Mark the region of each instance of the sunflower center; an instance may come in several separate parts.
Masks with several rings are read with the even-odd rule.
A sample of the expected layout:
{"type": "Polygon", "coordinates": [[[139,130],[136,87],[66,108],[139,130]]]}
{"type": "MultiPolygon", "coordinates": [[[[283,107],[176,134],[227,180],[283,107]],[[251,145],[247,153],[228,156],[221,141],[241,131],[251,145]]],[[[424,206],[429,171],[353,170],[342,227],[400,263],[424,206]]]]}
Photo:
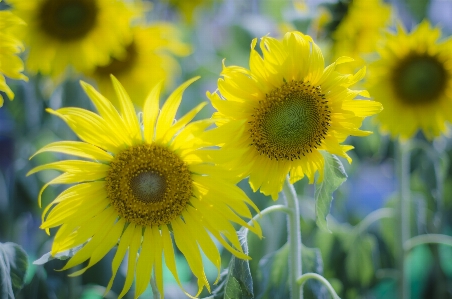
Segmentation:
{"type": "Polygon", "coordinates": [[[102,66],[98,66],[95,71],[99,76],[108,76],[111,74],[117,76],[122,73],[126,72],[132,68],[137,58],[137,50],[135,42],[132,42],[126,47],[125,52],[125,56],[119,59],[114,57],[111,57],[110,63],[106,65],[102,66]]]}
{"type": "Polygon", "coordinates": [[[192,184],[191,173],[185,163],[175,154],[162,146],[145,144],[131,147],[119,153],[111,163],[109,172],[106,178],[106,185],[107,193],[112,205],[120,216],[124,217],[128,222],[132,222],[143,226],[167,224],[180,215],[188,203],[192,195],[192,184]]]}
{"type": "Polygon", "coordinates": [[[394,75],[395,89],[397,96],[404,102],[408,104],[417,104],[428,103],[437,99],[443,93],[446,86],[447,78],[446,71],[442,63],[436,57],[425,54],[421,56],[417,55],[412,55],[408,57],[400,63],[399,67],[395,69],[394,75]]]}
{"type": "Polygon", "coordinates": [[[260,154],[265,155],[272,159],[281,160],[279,159],[290,160],[297,159],[320,146],[327,133],[330,122],[330,111],[328,107],[328,102],[322,93],[320,87],[312,86],[308,83],[297,81],[287,83],[267,94],[265,100],[260,101],[260,105],[256,108],[251,121],[249,123],[249,130],[254,146],[260,154]]]}
{"type": "Polygon", "coordinates": [[[39,19],[41,27],[47,34],[57,39],[64,41],[71,41],[83,38],[94,27],[97,20],[98,12],[98,8],[95,1],[91,0],[46,0],[40,8],[39,19]]]}

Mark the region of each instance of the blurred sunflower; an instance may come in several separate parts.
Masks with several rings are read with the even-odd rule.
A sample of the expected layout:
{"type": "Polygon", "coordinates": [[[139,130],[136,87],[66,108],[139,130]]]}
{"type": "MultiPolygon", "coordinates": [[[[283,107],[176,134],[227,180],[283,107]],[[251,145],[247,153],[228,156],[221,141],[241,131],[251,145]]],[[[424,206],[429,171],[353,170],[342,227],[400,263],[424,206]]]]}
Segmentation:
{"type": "Polygon", "coordinates": [[[346,72],[351,72],[354,68],[365,64],[362,55],[375,52],[376,44],[381,35],[381,31],[387,26],[390,20],[391,10],[391,6],[385,3],[381,0],[351,0],[349,1],[340,1],[336,4],[329,6],[331,16],[329,22],[325,23],[325,13],[320,14],[322,22],[326,25],[333,42],[332,50],[333,60],[343,56],[348,56],[353,58],[356,62],[339,67],[338,70],[346,72]]]}
{"type": "Polygon", "coordinates": [[[411,138],[418,130],[422,130],[425,136],[430,139],[443,133],[447,132],[446,121],[452,122],[452,38],[439,42],[441,32],[439,28],[431,28],[428,21],[424,21],[409,34],[400,24],[396,33],[387,32],[384,42],[378,51],[381,58],[371,65],[370,74],[367,85],[373,96],[384,104],[385,109],[376,119],[380,124],[383,131],[389,133],[392,137],[411,138]]]}
{"type": "Polygon", "coordinates": [[[112,0],[36,0],[32,1],[14,0],[8,0],[13,7],[13,11],[28,24],[27,30],[23,31],[25,43],[29,49],[26,65],[31,72],[38,72],[55,77],[62,74],[66,67],[71,65],[78,71],[84,71],[92,69],[98,65],[108,63],[111,55],[120,55],[124,48],[124,44],[130,41],[129,26],[133,13],[122,1],[112,0]]]}
{"type": "MultiPolygon", "coordinates": [[[[10,100],[14,99],[14,94],[6,83],[4,75],[12,79],[23,80],[29,80],[26,76],[21,73],[23,70],[23,61],[16,55],[24,50],[22,42],[18,39],[17,39],[12,31],[19,26],[25,24],[21,19],[16,16],[10,11],[0,11],[0,87],[0,91],[5,92],[10,100]]],[[[3,107],[3,97],[0,95],[0,107],[3,107]]]]}
{"type": "Polygon", "coordinates": [[[110,102],[87,83],[80,83],[99,111],[99,115],[81,108],[64,108],[49,112],[62,118],[84,142],[64,141],[52,143],[39,150],[36,154],[51,151],[78,156],[91,161],[65,160],[39,166],[31,170],[29,175],[49,168],[65,172],[47,183],[40,192],[39,201],[44,188],[51,184],[76,184],[63,191],[43,212],[43,223],[41,228],[48,230],[59,226],[51,250],[52,255],[83,245],[62,269],[68,269],[89,260],[87,266],[70,275],[80,275],[100,260],[115,246],[119,244],[112,265],[112,276],[106,291],[110,290],[115,276],[127,250],[129,251],[127,276],[119,299],[127,293],[136,274],[135,299],[148,287],[153,269],[158,289],[163,292],[162,253],[168,267],[181,287],[176,268],[173,238],[177,247],[184,255],[193,273],[198,279],[198,296],[205,285],[210,292],[210,287],[204,272],[200,248],[214,265],[220,270],[221,262],[219,252],[209,233],[217,239],[226,249],[239,258],[250,259],[243,251],[232,222],[242,225],[261,236],[260,226],[247,224],[240,216],[252,218],[247,204],[257,208],[244,192],[230,181],[229,174],[205,159],[211,156],[221,155],[221,151],[206,148],[208,141],[198,138],[212,121],[208,119],[189,123],[207,103],[202,103],[174,123],[174,119],[184,91],[196,78],[188,81],[173,91],[159,112],[159,96],[161,85],[154,87],[146,100],[140,125],[131,100],[119,81],[112,76],[120,107],[118,112],[110,102]]]}
{"type": "MultiPolygon", "coordinates": [[[[158,23],[147,27],[137,27],[133,28],[133,38],[130,44],[126,48],[124,55],[117,57],[113,57],[108,64],[96,67],[88,76],[95,79],[99,87],[101,93],[109,99],[115,99],[114,90],[111,85],[110,74],[113,74],[124,85],[125,89],[130,91],[130,95],[133,102],[138,106],[143,107],[144,100],[149,92],[151,87],[163,79],[167,85],[171,86],[173,82],[173,78],[180,72],[180,68],[176,60],[172,55],[183,56],[188,55],[190,51],[190,47],[180,41],[180,33],[175,26],[168,23],[158,23]]],[[[118,108],[118,102],[113,102],[118,108]]]]}
{"type": "Polygon", "coordinates": [[[261,39],[260,46],[263,56],[262,58],[255,49],[257,39],[253,40],[251,45],[250,70],[237,66],[224,66],[218,84],[219,93],[207,94],[217,111],[213,116],[218,119],[217,142],[224,150],[231,149],[230,159],[236,162],[231,168],[241,168],[245,177],[249,174],[249,182],[254,191],[260,188],[261,192],[276,199],[286,177],[290,173],[290,182],[294,183],[306,175],[312,184],[316,172],[319,171],[321,181],[323,176],[324,159],[320,151],[324,150],[351,160],[346,153],[352,146],[340,144],[350,135],[365,136],[372,132],[358,130],[364,118],[379,112],[382,108],[380,103],[367,100],[353,100],[357,95],[368,96],[365,90],[351,90],[347,88],[364,78],[365,68],[353,75],[344,75],[335,71],[336,66],[353,60],[344,56],[324,69],[324,56],[311,37],[295,31],[286,33],[282,41],[266,36],[261,39]],[[237,149],[243,149],[239,155],[231,154],[237,149]]]}
{"type": "Polygon", "coordinates": [[[213,0],[189,0],[191,1],[183,0],[169,0],[169,4],[176,10],[179,12],[182,17],[184,21],[190,24],[193,23],[193,20],[195,16],[195,10],[200,7],[203,6],[210,6],[215,1],[213,0]]]}

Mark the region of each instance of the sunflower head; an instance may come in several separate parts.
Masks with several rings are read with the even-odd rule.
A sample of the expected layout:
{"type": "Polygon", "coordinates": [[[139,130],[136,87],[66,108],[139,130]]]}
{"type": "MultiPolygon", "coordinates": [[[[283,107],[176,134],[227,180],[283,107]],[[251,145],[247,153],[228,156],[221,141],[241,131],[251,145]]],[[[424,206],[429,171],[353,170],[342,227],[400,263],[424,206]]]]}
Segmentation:
{"type": "Polygon", "coordinates": [[[136,105],[143,109],[144,101],[152,86],[163,80],[166,83],[167,87],[171,87],[175,78],[180,74],[180,67],[174,56],[187,56],[190,52],[190,47],[181,41],[181,32],[172,24],[160,22],[149,26],[137,26],[132,28],[132,39],[130,43],[125,46],[125,51],[118,56],[112,56],[109,62],[105,64],[99,65],[93,70],[85,73],[88,77],[94,78],[102,94],[111,99],[115,106],[119,105],[114,94],[114,90],[110,82],[110,73],[117,77],[127,90],[130,90],[130,95],[136,105]]]}
{"type": "Polygon", "coordinates": [[[396,33],[387,32],[379,50],[380,58],[371,65],[371,75],[368,80],[367,86],[374,96],[384,104],[385,110],[376,118],[381,126],[382,131],[389,133],[392,137],[411,138],[419,129],[429,139],[447,132],[446,121],[452,121],[452,56],[451,52],[452,44],[452,39],[439,41],[441,33],[440,28],[431,28],[428,22],[424,21],[410,33],[406,32],[402,25],[398,25],[396,33]]]}
{"type": "Polygon", "coordinates": [[[365,62],[362,56],[374,52],[377,42],[380,37],[381,32],[388,24],[390,20],[391,10],[391,6],[382,0],[344,0],[336,3],[327,5],[331,15],[330,22],[326,23],[324,30],[325,34],[331,38],[332,42],[332,53],[333,59],[337,59],[342,56],[348,56],[353,58],[356,62],[341,66],[337,69],[344,72],[350,72],[360,66],[364,65],[365,62]]]}
{"type": "Polygon", "coordinates": [[[352,90],[348,88],[363,78],[365,74],[365,68],[354,74],[341,74],[335,71],[337,65],[353,60],[344,56],[325,68],[323,56],[320,49],[309,36],[295,31],[286,33],[282,41],[266,36],[261,39],[260,46],[263,57],[255,50],[257,39],[251,43],[250,69],[237,66],[223,66],[222,77],[218,82],[218,92],[208,95],[213,105],[218,111],[213,115],[217,121],[218,131],[216,141],[224,150],[229,152],[232,162],[227,162],[230,168],[241,169],[244,177],[249,176],[250,183],[254,191],[260,188],[261,192],[276,199],[285,178],[289,174],[292,184],[306,175],[312,183],[318,170],[322,179],[324,161],[320,151],[328,151],[351,160],[346,152],[353,147],[341,144],[349,135],[364,136],[371,133],[359,129],[364,118],[382,110],[380,103],[354,98],[359,95],[369,97],[365,90],[352,90]]]}
{"type": "Polygon", "coordinates": [[[119,55],[123,51],[123,46],[130,41],[129,25],[132,18],[136,12],[134,8],[127,6],[123,1],[113,0],[38,0],[32,1],[10,0],[14,12],[28,24],[27,30],[23,32],[25,43],[29,49],[26,65],[31,72],[40,72],[46,75],[51,75],[54,79],[59,78],[68,66],[72,66],[76,71],[83,71],[92,70],[96,65],[108,63],[111,55],[119,55]]]}
{"type": "Polygon", "coordinates": [[[145,102],[140,123],[129,96],[119,81],[112,77],[119,105],[118,109],[90,85],[82,81],[82,86],[98,110],[98,114],[80,108],[65,108],[48,111],[65,121],[82,141],[61,141],[50,144],[39,150],[36,154],[50,151],[79,156],[85,160],[65,160],[34,167],[29,174],[48,169],[60,170],[62,174],[46,184],[41,191],[39,197],[47,186],[53,184],[73,184],[44,209],[42,228],[48,230],[59,226],[50,254],[54,255],[81,245],[81,249],[73,255],[63,269],[68,269],[89,260],[87,266],[70,275],[82,274],[106,255],[114,246],[118,245],[112,264],[112,276],[106,292],[110,289],[121,262],[128,250],[128,268],[125,283],[119,299],[127,293],[136,276],[135,299],[145,291],[154,271],[158,289],[163,293],[162,254],[166,265],[182,288],[176,269],[174,243],[186,259],[190,268],[198,280],[198,296],[205,286],[210,292],[210,286],[205,275],[200,248],[217,268],[219,278],[221,263],[220,254],[212,238],[216,239],[229,251],[236,256],[245,259],[250,259],[243,251],[232,222],[242,225],[261,236],[258,224],[249,224],[241,217],[252,218],[248,205],[258,211],[257,207],[233,182],[237,179],[216,164],[214,157],[224,156],[221,150],[213,149],[209,136],[213,133],[204,130],[213,123],[208,119],[191,122],[194,117],[207,104],[203,102],[178,120],[174,121],[184,90],[197,78],[187,81],[173,92],[160,110],[159,105],[160,84],[153,88],[145,102]]]}

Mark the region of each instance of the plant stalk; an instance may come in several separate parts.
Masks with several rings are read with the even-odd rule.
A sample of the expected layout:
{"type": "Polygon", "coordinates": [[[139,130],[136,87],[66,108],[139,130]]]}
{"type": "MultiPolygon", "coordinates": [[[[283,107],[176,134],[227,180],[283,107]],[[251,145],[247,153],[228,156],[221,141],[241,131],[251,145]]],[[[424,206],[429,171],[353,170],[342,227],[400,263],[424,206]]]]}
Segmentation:
{"type": "Polygon", "coordinates": [[[398,182],[399,187],[398,190],[398,214],[400,217],[399,225],[398,257],[399,264],[398,266],[400,275],[399,290],[399,298],[404,299],[410,299],[411,297],[408,273],[406,261],[407,259],[408,251],[404,250],[404,245],[410,238],[410,159],[409,142],[399,141],[397,144],[397,172],[399,181],[398,182]]]}
{"type": "Polygon", "coordinates": [[[302,257],[301,240],[300,219],[298,198],[295,190],[288,177],[287,177],[284,183],[283,192],[287,206],[291,211],[288,218],[288,241],[290,249],[289,256],[289,275],[291,290],[291,299],[302,299],[303,295],[301,287],[298,285],[297,280],[302,274],[302,257]]]}

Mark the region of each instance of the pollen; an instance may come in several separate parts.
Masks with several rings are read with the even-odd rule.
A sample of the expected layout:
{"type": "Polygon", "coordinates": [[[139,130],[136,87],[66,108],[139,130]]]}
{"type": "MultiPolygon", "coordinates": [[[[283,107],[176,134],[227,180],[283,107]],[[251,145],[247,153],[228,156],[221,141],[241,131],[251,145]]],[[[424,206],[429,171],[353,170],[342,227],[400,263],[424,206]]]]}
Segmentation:
{"type": "Polygon", "coordinates": [[[275,89],[265,96],[267,97],[259,103],[254,112],[249,123],[249,132],[252,140],[252,144],[261,155],[264,155],[271,159],[282,160],[292,160],[299,159],[319,147],[327,134],[331,121],[330,117],[331,111],[328,106],[328,101],[319,86],[313,86],[309,82],[295,81],[290,82],[286,82],[279,88],[275,89]]]}
{"type": "Polygon", "coordinates": [[[162,146],[153,144],[145,144],[131,147],[119,153],[111,163],[106,182],[107,194],[112,205],[120,216],[124,217],[127,221],[144,226],[167,224],[180,215],[187,205],[192,195],[192,188],[193,182],[187,165],[174,153],[162,146]]]}

